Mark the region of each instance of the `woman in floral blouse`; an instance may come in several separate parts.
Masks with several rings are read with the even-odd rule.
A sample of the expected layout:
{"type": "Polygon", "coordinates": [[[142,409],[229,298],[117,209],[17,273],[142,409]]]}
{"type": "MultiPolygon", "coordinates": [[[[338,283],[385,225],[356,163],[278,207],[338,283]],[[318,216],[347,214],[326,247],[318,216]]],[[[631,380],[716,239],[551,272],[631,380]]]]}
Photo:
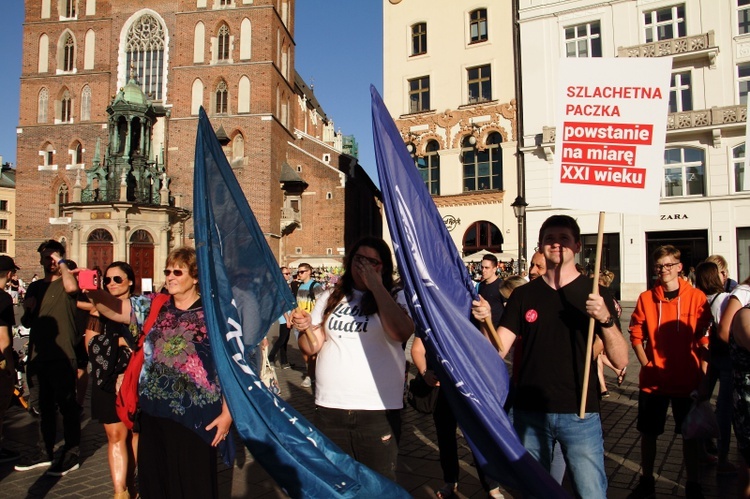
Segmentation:
{"type": "Polygon", "coordinates": [[[113,298],[130,302],[131,320],[129,325],[94,316],[90,318],[85,334],[87,351],[91,365],[94,380],[91,395],[91,408],[93,418],[103,424],[108,441],[108,458],[116,499],[124,499],[130,496],[127,491],[128,481],[132,482],[132,474],[128,475],[129,461],[134,454],[132,449],[137,449],[137,434],[133,434],[131,450],[128,440],[129,431],[117,414],[115,406],[116,393],[119,389],[123,373],[138,342],[145,317],[150,305],[150,300],[142,296],[132,296],[135,285],[135,277],[132,267],[124,262],[114,262],[107,267],[103,281],[106,290],[113,298]]]}
{"type": "MultiPolygon", "coordinates": [[[[198,285],[198,276],[195,249],[183,247],[173,250],[168,256],[164,273],[166,281],[165,286],[172,298],[160,308],[155,324],[147,334],[144,344],[144,363],[139,382],[140,438],[138,449],[139,490],[142,498],[212,498],[218,496],[216,447],[227,457],[229,451],[227,437],[232,421],[227,404],[223,397],[212,356],[198,285]]],[[[91,293],[98,310],[111,319],[129,324],[131,311],[129,302],[123,302],[121,307],[98,301],[99,293],[91,293]]]]}

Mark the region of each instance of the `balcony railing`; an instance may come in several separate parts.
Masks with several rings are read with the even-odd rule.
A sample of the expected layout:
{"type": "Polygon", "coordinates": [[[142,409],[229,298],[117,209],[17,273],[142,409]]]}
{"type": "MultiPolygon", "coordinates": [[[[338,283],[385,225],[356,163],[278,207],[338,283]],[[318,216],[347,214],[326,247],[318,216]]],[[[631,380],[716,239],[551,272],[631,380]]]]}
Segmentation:
{"type": "Polygon", "coordinates": [[[674,56],[675,60],[690,58],[697,56],[705,55],[708,58],[712,69],[715,65],[715,59],[718,52],[718,48],[715,44],[715,32],[712,30],[706,33],[691,36],[657,41],[649,43],[626,47],[618,47],[617,53],[618,57],[651,57],[674,56]]]}
{"type": "Polygon", "coordinates": [[[669,113],[667,123],[667,130],[676,130],[732,124],[733,123],[743,123],[747,121],[747,107],[744,105],[732,105],[734,106],[714,107],[710,109],[669,113]]]}
{"type": "MultiPolygon", "coordinates": [[[[98,189],[86,188],[81,191],[81,203],[110,202],[108,203],[119,202],[120,189],[98,189]]],[[[160,205],[160,195],[158,191],[149,189],[140,189],[142,190],[128,191],[128,198],[126,202],[134,203],[142,205],[160,205]]]]}

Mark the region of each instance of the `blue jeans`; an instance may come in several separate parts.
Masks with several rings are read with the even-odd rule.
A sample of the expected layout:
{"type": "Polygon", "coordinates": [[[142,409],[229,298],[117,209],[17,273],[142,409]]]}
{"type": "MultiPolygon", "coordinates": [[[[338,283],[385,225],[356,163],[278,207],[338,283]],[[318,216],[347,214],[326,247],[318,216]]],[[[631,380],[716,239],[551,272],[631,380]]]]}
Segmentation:
{"type": "Polygon", "coordinates": [[[515,408],[513,421],[515,429],[523,445],[529,452],[549,472],[555,441],[560,443],[576,497],[591,499],[606,498],[608,483],[604,465],[604,452],[602,431],[599,413],[586,413],[584,419],[579,419],[577,414],[546,413],[525,411],[515,408]]]}

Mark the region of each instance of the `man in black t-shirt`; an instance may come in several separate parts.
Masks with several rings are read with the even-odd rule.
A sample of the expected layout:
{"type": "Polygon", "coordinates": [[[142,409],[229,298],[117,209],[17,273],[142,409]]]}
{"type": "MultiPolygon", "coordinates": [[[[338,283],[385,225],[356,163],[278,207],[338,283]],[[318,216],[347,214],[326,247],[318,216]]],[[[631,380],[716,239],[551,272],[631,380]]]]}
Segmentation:
{"type": "MultiPolygon", "coordinates": [[[[495,328],[499,327],[500,321],[504,310],[503,297],[500,292],[500,288],[502,281],[497,274],[498,260],[493,254],[486,254],[481,261],[481,270],[482,280],[477,287],[478,294],[484,298],[490,305],[492,316],[492,322],[495,328]]],[[[473,321],[475,325],[479,328],[479,322],[473,321]]]]}
{"type": "MultiPolygon", "coordinates": [[[[605,498],[607,489],[601,423],[598,411],[596,365],[592,354],[585,418],[578,417],[584,370],[589,320],[593,317],[596,322],[596,333],[601,338],[607,355],[617,368],[625,367],[628,357],[628,346],[620,330],[612,297],[604,287],[600,294],[591,294],[592,280],[578,273],[575,267],[575,255],[581,250],[580,229],[574,219],[566,215],[554,215],[543,222],[539,235],[539,247],[545,258],[546,270],[544,275],[514,290],[505,308],[498,331],[503,345],[512,345],[517,336],[520,340],[514,366],[516,391],[513,409],[514,427],[526,449],[549,471],[554,442],[560,442],[576,496],[590,498],[605,498]]],[[[479,320],[489,316],[489,307],[483,302],[474,302],[473,316],[479,320]]]]}

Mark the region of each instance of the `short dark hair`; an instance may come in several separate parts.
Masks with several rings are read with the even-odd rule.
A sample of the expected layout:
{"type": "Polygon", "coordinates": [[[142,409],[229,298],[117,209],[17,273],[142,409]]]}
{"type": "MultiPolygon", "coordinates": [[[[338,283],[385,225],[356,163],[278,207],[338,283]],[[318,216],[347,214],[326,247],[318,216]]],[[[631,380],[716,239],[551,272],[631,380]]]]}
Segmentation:
{"type": "Polygon", "coordinates": [[[539,230],[538,243],[541,248],[544,232],[548,229],[553,227],[558,228],[566,228],[570,229],[574,237],[574,242],[579,244],[581,231],[577,221],[569,215],[552,215],[545,220],[539,230]]]}
{"type": "Polygon", "coordinates": [[[492,263],[494,267],[498,267],[498,261],[497,257],[493,254],[487,254],[483,256],[482,260],[486,260],[492,263]]]}
{"type": "Polygon", "coordinates": [[[65,256],[65,248],[62,243],[53,239],[49,239],[51,240],[46,240],[41,243],[37,250],[40,254],[46,251],[58,252],[61,256],[65,256]]]}
{"type": "Polygon", "coordinates": [[[699,264],[695,270],[695,276],[696,288],[702,291],[707,295],[724,292],[724,287],[720,277],[720,272],[719,267],[716,263],[706,261],[699,264]]]}

